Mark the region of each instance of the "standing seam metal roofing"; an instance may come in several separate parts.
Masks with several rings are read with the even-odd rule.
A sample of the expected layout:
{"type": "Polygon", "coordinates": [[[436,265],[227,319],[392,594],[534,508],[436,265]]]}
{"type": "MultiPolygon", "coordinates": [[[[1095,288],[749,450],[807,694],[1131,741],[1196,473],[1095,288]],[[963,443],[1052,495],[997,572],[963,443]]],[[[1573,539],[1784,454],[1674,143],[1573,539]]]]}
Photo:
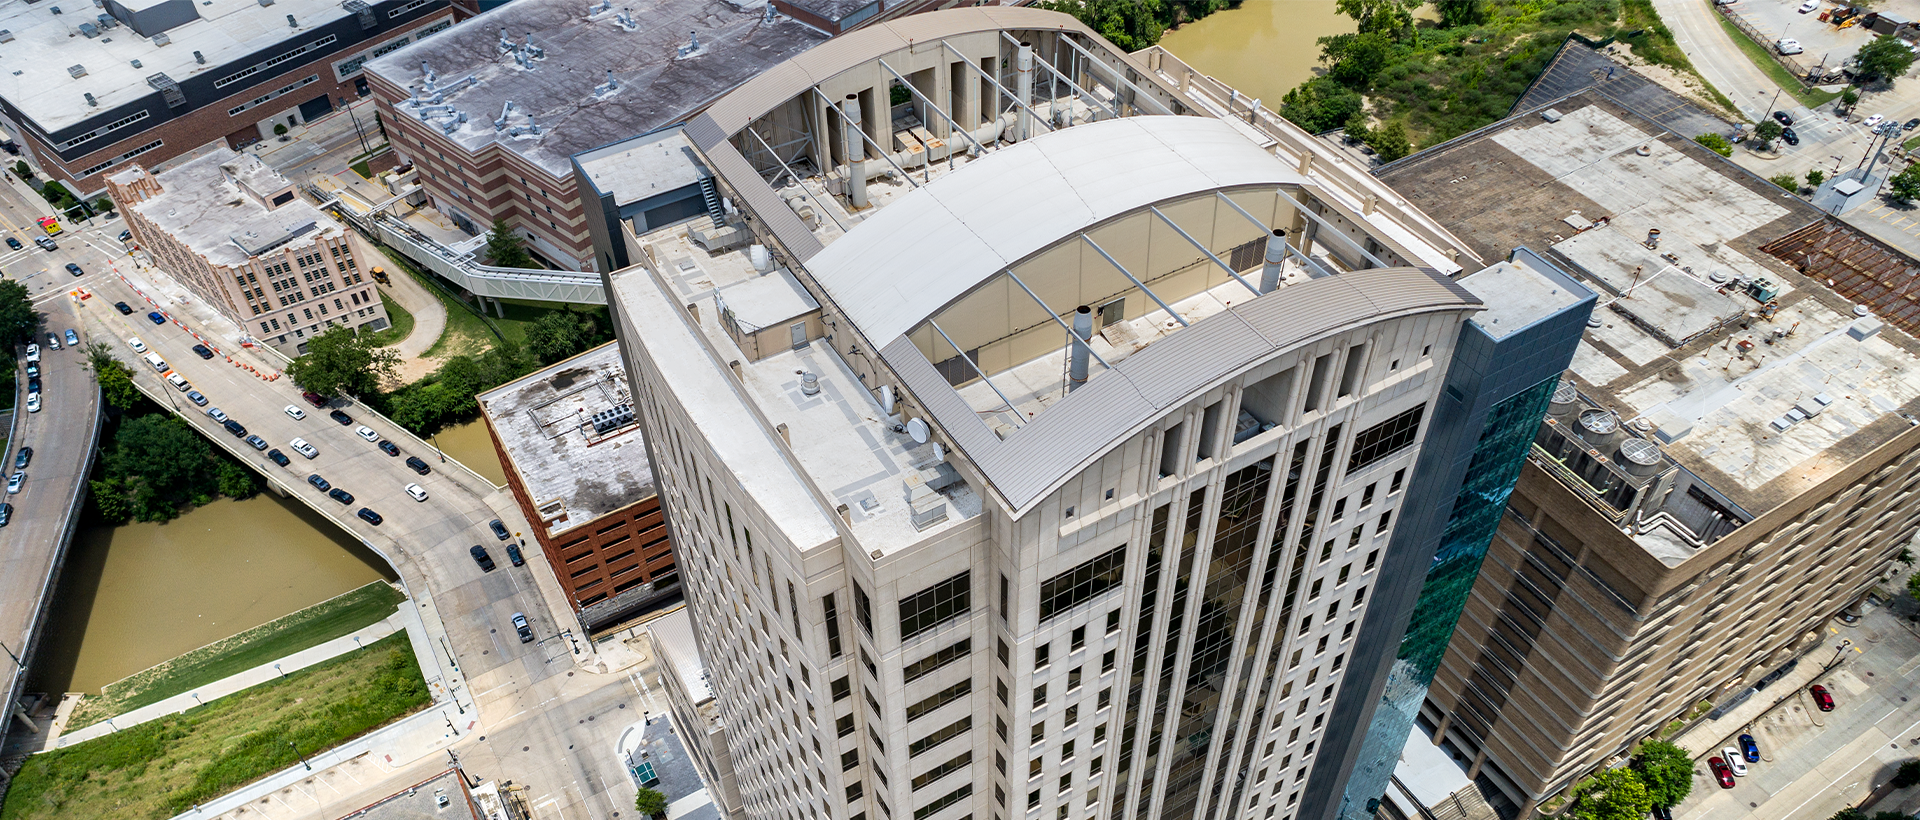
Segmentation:
{"type": "Polygon", "coordinates": [[[1040,136],[972,162],[931,185],[907,193],[805,262],[809,272],[869,340],[889,340],[912,329],[944,306],[1025,259],[1108,220],[1158,204],[1214,191],[1310,184],[1306,178],[1243,137],[1230,124],[1207,117],[1141,116],[1091,123],[1040,136]]]}
{"type": "Polygon", "coordinates": [[[1470,292],[1435,271],[1422,268],[1387,268],[1361,270],[1298,284],[1227,309],[1142,350],[1033,419],[1031,423],[1001,440],[905,337],[896,338],[882,348],[881,355],[959,450],[980,469],[1017,517],[1025,513],[1059,485],[1172,408],[1230,376],[1318,338],[1350,328],[1423,313],[1477,310],[1483,303],[1470,292]]]}

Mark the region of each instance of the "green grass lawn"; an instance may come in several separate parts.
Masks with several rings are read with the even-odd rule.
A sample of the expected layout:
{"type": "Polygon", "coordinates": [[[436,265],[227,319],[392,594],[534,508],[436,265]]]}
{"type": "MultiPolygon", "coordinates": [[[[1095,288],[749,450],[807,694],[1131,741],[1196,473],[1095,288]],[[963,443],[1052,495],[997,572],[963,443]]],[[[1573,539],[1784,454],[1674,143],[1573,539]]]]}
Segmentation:
{"type": "Polygon", "coordinates": [[[99,695],[88,694],[75,709],[68,725],[74,730],[164,699],[359,630],[391,615],[404,598],[389,583],[373,583],[172,659],[106,686],[99,695]]]}
{"type": "Polygon", "coordinates": [[[29,757],[9,788],[0,816],[6,820],[162,820],[300,761],[299,755],[311,755],[357,737],[427,705],[431,698],[404,633],[395,633],[358,651],[187,711],[64,748],[29,757]]]}
{"type": "Polygon", "coordinates": [[[1839,96],[1839,92],[1829,92],[1816,89],[1808,90],[1786,69],[1773,59],[1765,45],[1756,42],[1723,16],[1715,14],[1719,23],[1733,41],[1755,65],[1787,93],[1811,109],[1831,101],[1839,96]]]}
{"type": "Polygon", "coordinates": [[[446,331],[423,355],[431,358],[467,353],[479,353],[492,345],[496,338],[486,322],[476,314],[477,308],[455,296],[434,276],[417,268],[411,260],[389,248],[382,246],[382,252],[393,262],[396,269],[414,277],[445,306],[447,315],[446,331]]]}
{"type": "Polygon", "coordinates": [[[377,346],[389,346],[395,344],[408,337],[415,327],[415,320],[411,313],[407,311],[382,291],[380,296],[392,326],[387,329],[368,334],[368,338],[377,346]]]}

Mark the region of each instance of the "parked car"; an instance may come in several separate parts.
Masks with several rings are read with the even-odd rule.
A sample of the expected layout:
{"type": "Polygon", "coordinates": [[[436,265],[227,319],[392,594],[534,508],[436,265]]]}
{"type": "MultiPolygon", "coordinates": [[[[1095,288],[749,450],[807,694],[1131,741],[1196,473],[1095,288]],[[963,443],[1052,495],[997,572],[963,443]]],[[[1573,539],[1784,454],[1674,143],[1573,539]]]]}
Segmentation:
{"type": "Polygon", "coordinates": [[[147,318],[155,325],[164,325],[167,321],[166,317],[161,313],[157,311],[151,311],[147,314],[147,318]]]}
{"type": "Polygon", "coordinates": [[[1802,14],[1806,14],[1814,11],[1818,9],[1820,5],[1819,0],[1806,0],[1798,7],[1798,12],[1802,14]]]}
{"type": "Polygon", "coordinates": [[[271,449],[267,451],[266,455],[269,460],[280,466],[285,467],[290,464],[290,459],[278,449],[271,449]]]}
{"type": "Polygon", "coordinates": [[[10,236],[5,239],[7,247],[13,250],[20,250],[23,246],[21,242],[16,238],[10,236]]]}
{"type": "Polygon", "coordinates": [[[6,494],[16,494],[20,492],[27,476],[25,472],[16,472],[8,476],[6,494]]]}
{"type": "Polygon", "coordinates": [[[40,351],[39,346],[35,343],[28,343],[26,347],[26,361],[30,363],[36,363],[40,361],[40,351]]]}
{"type": "Polygon", "coordinates": [[[30,446],[22,446],[17,454],[15,461],[15,469],[25,469],[30,463],[34,453],[34,448],[30,446]]]}
{"type": "Polygon", "coordinates": [[[305,419],[305,412],[292,405],[288,405],[282,411],[291,418],[297,421],[305,419]]]}
{"type": "Polygon", "coordinates": [[[331,489],[331,484],[318,474],[310,474],[307,480],[309,484],[313,486],[320,491],[325,492],[331,489]]]}
{"type": "Polygon", "coordinates": [[[118,240],[123,242],[130,241],[132,237],[130,230],[124,230],[117,236],[118,240]]]}
{"type": "Polygon", "coordinates": [[[79,341],[76,331],[72,329],[69,329],[64,332],[64,340],[68,346],[77,346],[79,341]]]}
{"type": "Polygon", "coordinates": [[[10,521],[13,510],[13,505],[9,502],[0,502],[0,527],[6,526],[10,521]]]}
{"type": "Polygon", "coordinates": [[[1781,139],[1788,144],[1797,146],[1800,142],[1798,135],[1791,127],[1782,129],[1781,139]]]}
{"type": "Polygon", "coordinates": [[[324,408],[327,402],[325,398],[311,391],[302,391],[302,398],[316,408],[324,408]]]}
{"type": "Polygon", "coordinates": [[[1804,50],[1800,43],[1795,39],[1791,38],[1783,38],[1776,41],[1775,46],[1776,50],[1782,55],[1794,55],[1802,53],[1804,50]]]}
{"type": "Polygon", "coordinates": [[[381,440],[376,445],[381,451],[393,457],[399,456],[400,452],[397,447],[389,441],[385,440],[381,440]]]}
{"type": "Polygon", "coordinates": [[[289,443],[290,448],[307,458],[311,459],[316,457],[318,453],[317,449],[311,444],[300,438],[294,438],[289,443]]]}
{"type": "Polygon", "coordinates": [[[525,562],[520,549],[516,544],[509,543],[505,548],[511,564],[516,567],[524,566],[525,562]]]}
{"type": "Polygon", "coordinates": [[[25,370],[29,378],[39,378],[40,372],[37,362],[29,362],[26,366],[25,370]]]}
{"type": "Polygon", "coordinates": [[[1920,128],[1920,118],[1911,118],[1902,125],[1904,131],[1911,131],[1916,128],[1920,128]]]}
{"type": "Polygon", "coordinates": [[[230,419],[219,407],[212,407],[206,410],[207,415],[217,422],[224,423],[230,419]]]}
{"type": "Polygon", "coordinates": [[[1739,752],[1733,747],[1722,747],[1721,754],[1736,777],[1745,777],[1748,773],[1746,762],[1739,752]]]}
{"type": "Polygon", "coordinates": [[[488,553],[483,546],[475,545],[470,548],[470,554],[480,568],[485,572],[490,572],[494,570],[495,566],[488,553]]]}
{"type": "Polygon", "coordinates": [[[510,538],[510,534],[508,530],[499,519],[495,519],[489,522],[490,528],[499,540],[506,540],[510,538]]]}
{"type": "Polygon", "coordinates": [[[344,426],[352,424],[353,420],[349,415],[339,410],[331,410],[328,415],[331,419],[344,426]]]}
{"type": "Polygon", "coordinates": [[[1819,710],[1825,712],[1833,711],[1835,707],[1835,702],[1828,690],[1823,685],[1813,685],[1809,691],[1819,710]]]}
{"type": "Polygon", "coordinates": [[[1884,119],[1884,115],[1875,114],[1870,116],[1862,122],[1863,127],[1870,131],[1874,130],[1884,119]]]}
{"type": "Polygon", "coordinates": [[[1656,806],[1650,811],[1654,820],[1673,820],[1673,816],[1669,807],[1660,806],[1656,806]]]}
{"type": "Polygon", "coordinates": [[[65,263],[65,268],[72,276],[80,276],[84,274],[83,269],[77,263],[65,263]]]}
{"type": "Polygon", "coordinates": [[[187,398],[197,406],[205,406],[208,402],[207,397],[203,394],[196,390],[192,390],[187,393],[187,398]]]}
{"type": "Polygon", "coordinates": [[[267,442],[258,435],[248,435],[244,440],[246,444],[252,447],[257,451],[265,451],[268,447],[267,442]]]}
{"type": "Polygon", "coordinates": [[[27,394],[27,409],[29,413],[35,413],[40,411],[42,405],[41,394],[37,392],[27,394]]]}
{"type": "Polygon", "coordinates": [[[247,435],[247,431],[245,427],[235,420],[229,418],[222,424],[225,429],[237,438],[242,438],[247,435]]]}
{"type": "Polygon", "coordinates": [[[517,633],[521,642],[526,643],[533,641],[534,635],[531,626],[523,613],[517,612],[511,616],[511,622],[517,633]]]}
{"type": "Polygon", "coordinates": [[[1746,761],[1756,763],[1760,761],[1760,753],[1756,742],[1751,734],[1740,734],[1737,739],[1746,761]]]}
{"type": "Polygon", "coordinates": [[[202,344],[195,344],[191,349],[197,355],[204,360],[211,360],[215,355],[212,350],[202,344]]]}
{"type": "Polygon", "coordinates": [[[377,433],[368,426],[362,425],[355,428],[355,434],[361,438],[371,443],[376,442],[379,438],[377,433]]]}
{"type": "Polygon", "coordinates": [[[404,486],[404,492],[418,502],[423,502],[428,499],[428,495],[424,489],[418,483],[410,483],[404,486]]]}
{"type": "Polygon", "coordinates": [[[133,308],[124,302],[116,302],[113,306],[123,315],[131,315],[133,312],[133,308]]]}
{"type": "Polygon", "coordinates": [[[28,393],[39,393],[42,389],[41,379],[35,375],[28,378],[28,393]]]}
{"type": "Polygon", "coordinates": [[[140,338],[136,336],[127,338],[127,343],[134,352],[143,354],[147,352],[148,348],[140,338]]]}
{"type": "Polygon", "coordinates": [[[46,336],[48,343],[48,349],[54,351],[62,349],[60,337],[49,331],[46,336]]]}
{"type": "Polygon", "coordinates": [[[46,251],[58,250],[57,242],[50,237],[44,236],[34,238],[35,245],[46,251]]]}
{"type": "Polygon", "coordinates": [[[329,497],[345,505],[353,504],[354,496],[343,489],[335,487],[328,492],[329,497]]]}
{"type": "Polygon", "coordinates": [[[406,460],[406,465],[420,475],[428,475],[431,471],[430,466],[423,460],[417,457],[410,456],[406,460]]]}
{"type": "Polygon", "coordinates": [[[369,508],[362,507],[355,513],[358,517],[374,526],[379,526],[383,521],[383,517],[379,514],[369,508]]]}
{"type": "Polygon", "coordinates": [[[1793,118],[1786,112],[1777,110],[1772,113],[1772,117],[1783,126],[1791,126],[1794,122],[1793,118]]]}
{"type": "Polygon", "coordinates": [[[1716,756],[1710,758],[1708,762],[1713,775],[1720,787],[1724,789],[1732,789],[1735,785],[1734,776],[1730,767],[1721,757],[1716,756]]]}

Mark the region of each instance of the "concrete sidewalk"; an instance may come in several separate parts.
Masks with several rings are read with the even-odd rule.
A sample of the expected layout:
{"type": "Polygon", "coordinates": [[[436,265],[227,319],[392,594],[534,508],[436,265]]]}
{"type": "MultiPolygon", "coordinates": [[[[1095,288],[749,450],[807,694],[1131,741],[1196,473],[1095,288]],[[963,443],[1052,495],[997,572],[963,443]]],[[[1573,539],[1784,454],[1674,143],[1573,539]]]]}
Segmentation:
{"type": "Polygon", "coordinates": [[[72,732],[58,735],[55,747],[63,747],[134,726],[165,716],[179,713],[353,651],[404,628],[403,616],[397,612],[384,620],[352,633],[202,686],[191,692],[180,694],[72,732]]]}
{"type": "Polygon", "coordinates": [[[1721,748],[1733,745],[1738,735],[1783,700],[1790,700],[1805,690],[1817,679],[1830,669],[1823,664],[1836,661],[1836,655],[1832,648],[1822,645],[1801,656],[1795,668],[1716,720],[1703,720],[1671,740],[1696,759],[1718,754],[1721,748]]]}

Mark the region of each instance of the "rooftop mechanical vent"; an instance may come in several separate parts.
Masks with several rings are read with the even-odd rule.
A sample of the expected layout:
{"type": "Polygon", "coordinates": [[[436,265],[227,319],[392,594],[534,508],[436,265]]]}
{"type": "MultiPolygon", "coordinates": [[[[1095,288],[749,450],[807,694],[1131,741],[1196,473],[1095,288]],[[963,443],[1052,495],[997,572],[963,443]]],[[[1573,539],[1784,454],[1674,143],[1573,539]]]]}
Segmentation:
{"type": "Polygon", "coordinates": [[[369,4],[363,0],[345,0],[343,7],[346,11],[357,16],[360,26],[364,29],[371,29],[376,27],[377,21],[369,4]]]}
{"type": "Polygon", "coordinates": [[[153,36],[151,40],[156,47],[169,45],[171,40],[169,35],[165,33],[161,33],[153,36]]]}
{"type": "Polygon", "coordinates": [[[78,27],[81,34],[90,39],[99,36],[100,32],[99,28],[92,23],[81,23],[78,27]]]}
{"type": "Polygon", "coordinates": [[[0,29],[0,43],[12,42],[15,38],[14,34],[10,30],[4,29],[0,29]]]}
{"type": "Polygon", "coordinates": [[[204,65],[206,61],[202,52],[198,50],[194,50],[193,55],[196,63],[204,65]]]}
{"type": "Polygon", "coordinates": [[[167,105],[171,108],[183,106],[186,102],[184,94],[177,84],[167,74],[163,72],[148,76],[146,80],[149,86],[162,93],[167,105]]]}
{"type": "Polygon", "coordinates": [[[75,64],[67,69],[71,77],[76,79],[84,76],[88,73],[84,65],[75,64]]]}
{"type": "Polygon", "coordinates": [[[90,92],[83,92],[83,95],[89,107],[98,107],[98,102],[94,95],[90,92]]]}

